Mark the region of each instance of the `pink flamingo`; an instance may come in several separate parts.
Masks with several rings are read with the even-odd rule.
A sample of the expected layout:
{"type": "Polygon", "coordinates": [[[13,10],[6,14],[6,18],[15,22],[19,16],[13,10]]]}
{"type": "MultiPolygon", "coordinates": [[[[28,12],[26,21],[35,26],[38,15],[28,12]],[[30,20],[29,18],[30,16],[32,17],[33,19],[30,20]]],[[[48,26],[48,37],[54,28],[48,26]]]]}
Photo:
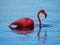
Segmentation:
{"type": "MultiPolygon", "coordinates": [[[[12,22],[9,26],[9,27],[13,27],[14,26],[22,28],[30,27],[30,28],[34,27],[34,21],[32,19],[28,18],[21,18],[17,20],[18,21],[12,22]]],[[[42,24],[40,18],[40,13],[44,14],[45,18],[47,17],[47,12],[46,14],[45,10],[39,10],[37,17],[38,17],[39,24],[40,28],[42,24]]]]}

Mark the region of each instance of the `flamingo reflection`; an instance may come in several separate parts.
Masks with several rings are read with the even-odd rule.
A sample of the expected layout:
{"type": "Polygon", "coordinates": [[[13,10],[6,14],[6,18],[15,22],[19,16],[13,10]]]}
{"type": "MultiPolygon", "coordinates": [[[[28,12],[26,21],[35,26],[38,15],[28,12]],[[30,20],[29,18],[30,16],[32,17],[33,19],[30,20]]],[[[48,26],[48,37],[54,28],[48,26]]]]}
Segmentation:
{"type": "MultiPolygon", "coordinates": [[[[31,34],[34,30],[34,28],[33,27],[29,28],[31,27],[24,28],[18,27],[15,28],[9,27],[12,31],[18,34],[26,35],[31,34]]],[[[39,29],[37,34],[38,38],[39,42],[41,38],[40,36],[42,28],[42,26],[39,26],[39,29]]],[[[45,43],[47,35],[46,29],[44,32],[44,36],[43,41],[45,43]]]]}
{"type": "Polygon", "coordinates": [[[17,27],[15,28],[9,27],[12,31],[18,34],[28,35],[28,34],[32,33],[34,28],[32,27],[31,29],[30,27],[26,28],[17,27]]]}
{"type": "MultiPolygon", "coordinates": [[[[42,26],[38,26],[41,28],[39,28],[37,36],[38,36],[38,40],[40,41],[40,36],[42,28],[42,26]]],[[[47,31],[45,29],[44,33],[44,37],[43,40],[44,38],[43,42],[47,41],[46,40],[47,35],[47,31]]]]}

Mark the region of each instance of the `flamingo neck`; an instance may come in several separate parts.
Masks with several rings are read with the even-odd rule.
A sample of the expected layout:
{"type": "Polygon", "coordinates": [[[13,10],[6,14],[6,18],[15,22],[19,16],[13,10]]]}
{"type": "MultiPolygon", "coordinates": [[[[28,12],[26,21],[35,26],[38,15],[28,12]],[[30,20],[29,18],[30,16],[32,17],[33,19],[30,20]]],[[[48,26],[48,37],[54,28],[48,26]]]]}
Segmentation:
{"type": "Polygon", "coordinates": [[[40,18],[40,13],[42,12],[38,12],[38,16],[37,14],[38,18],[40,28],[42,25],[40,18]]]}

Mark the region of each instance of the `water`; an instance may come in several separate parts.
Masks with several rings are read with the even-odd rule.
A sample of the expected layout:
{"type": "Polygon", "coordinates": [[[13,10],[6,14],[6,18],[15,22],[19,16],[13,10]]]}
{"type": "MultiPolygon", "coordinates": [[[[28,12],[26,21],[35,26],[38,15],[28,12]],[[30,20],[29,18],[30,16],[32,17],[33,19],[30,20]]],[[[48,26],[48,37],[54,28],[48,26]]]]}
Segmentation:
{"type": "Polygon", "coordinates": [[[60,2],[59,4],[60,0],[0,0],[0,45],[60,45],[60,2]],[[11,22],[15,21],[20,18],[22,18],[23,17],[28,17],[33,19],[35,24],[34,26],[34,30],[31,32],[26,34],[28,34],[29,35],[20,34],[22,33],[18,34],[17,33],[12,31],[8,26],[11,22]],[[42,9],[43,9],[47,12],[48,15],[46,19],[45,19],[43,15],[41,13],[42,27],[39,37],[40,35],[40,39],[37,35],[39,31],[39,27],[37,17],[37,12],[42,9]]]}

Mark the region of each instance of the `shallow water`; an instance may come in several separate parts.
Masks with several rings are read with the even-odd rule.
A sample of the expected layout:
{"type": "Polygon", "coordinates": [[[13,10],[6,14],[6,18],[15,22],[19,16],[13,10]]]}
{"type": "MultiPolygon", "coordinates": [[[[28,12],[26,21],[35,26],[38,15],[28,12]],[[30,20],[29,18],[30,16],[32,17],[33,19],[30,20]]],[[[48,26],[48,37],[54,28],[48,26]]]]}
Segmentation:
{"type": "Polygon", "coordinates": [[[60,0],[0,0],[0,45],[60,45],[60,2],[59,4],[60,0]],[[17,32],[12,31],[8,26],[11,22],[15,21],[20,18],[22,18],[23,17],[28,17],[33,19],[35,24],[34,26],[34,30],[32,31],[27,33],[27,35],[25,35],[21,33],[17,34],[17,32]],[[39,37],[38,35],[39,29],[40,31],[37,18],[37,12],[42,9],[43,9],[47,12],[48,15],[46,19],[45,19],[43,15],[41,13],[42,27],[39,37]]]}

